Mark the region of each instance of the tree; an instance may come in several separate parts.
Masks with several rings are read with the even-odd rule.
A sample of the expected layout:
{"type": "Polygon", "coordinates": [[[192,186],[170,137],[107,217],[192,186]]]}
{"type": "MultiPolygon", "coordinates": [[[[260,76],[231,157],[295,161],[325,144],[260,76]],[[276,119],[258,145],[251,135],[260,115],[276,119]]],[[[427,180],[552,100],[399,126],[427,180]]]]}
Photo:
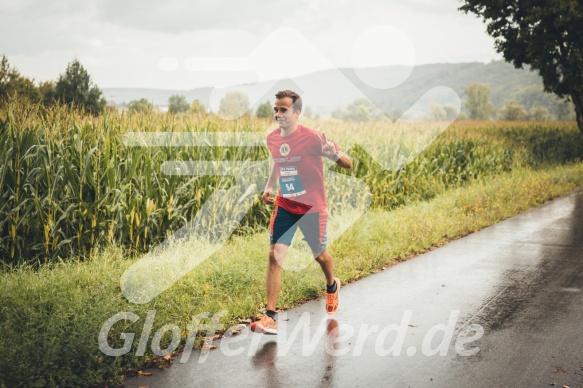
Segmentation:
{"type": "Polygon", "coordinates": [[[303,109],[302,115],[305,117],[310,119],[314,118],[314,115],[313,110],[311,106],[308,106],[304,108],[303,109]]]}
{"type": "Polygon", "coordinates": [[[102,91],[92,83],[90,76],[78,60],[76,59],[69,63],[64,73],[60,75],[55,86],[55,98],[65,104],[85,109],[93,114],[97,114],[101,112],[105,106],[106,102],[102,95],[102,91]]]}
{"type": "Polygon", "coordinates": [[[387,119],[385,115],[367,98],[358,98],[348,105],[344,111],[337,109],[332,112],[332,117],[337,119],[361,122],[372,121],[381,121],[387,119]]]}
{"type": "Polygon", "coordinates": [[[31,80],[21,75],[16,68],[12,67],[9,63],[7,58],[4,54],[0,62],[0,103],[7,100],[11,97],[16,96],[20,98],[28,99],[32,102],[38,102],[42,99],[39,91],[31,80]]]}
{"type": "Polygon", "coordinates": [[[56,99],[56,95],[55,82],[51,81],[48,81],[39,83],[38,89],[42,103],[46,106],[50,106],[53,105],[56,99]]]}
{"type": "Polygon", "coordinates": [[[574,110],[572,110],[572,105],[569,101],[565,101],[561,103],[559,103],[556,107],[555,111],[557,119],[557,120],[564,121],[572,120],[576,118],[572,117],[574,113],[574,110]]]}
{"type": "Polygon", "coordinates": [[[153,109],[153,105],[146,99],[142,98],[138,100],[132,100],[128,105],[128,109],[130,112],[134,112],[145,113],[150,111],[153,109]]]}
{"type": "Polygon", "coordinates": [[[495,110],[490,98],[491,88],[486,84],[472,83],[465,91],[467,98],[465,106],[468,111],[469,118],[473,120],[487,120],[494,114],[495,110]]]}
{"type": "Polygon", "coordinates": [[[185,96],[181,95],[172,95],[169,99],[169,113],[178,113],[185,112],[189,110],[190,106],[186,100],[185,96]]]}
{"type": "Polygon", "coordinates": [[[501,108],[500,113],[500,117],[502,120],[515,121],[519,121],[526,120],[527,116],[527,113],[523,105],[519,104],[515,101],[511,101],[501,108]]]}
{"type": "Polygon", "coordinates": [[[196,114],[206,114],[206,109],[204,105],[197,99],[195,99],[192,103],[190,108],[190,112],[196,114]]]}
{"type": "Polygon", "coordinates": [[[453,105],[446,105],[442,107],[445,111],[446,115],[446,120],[449,121],[453,121],[457,119],[459,117],[460,113],[460,109],[457,107],[453,105]]]}
{"type": "Polygon", "coordinates": [[[250,107],[249,99],[246,94],[238,91],[232,91],[234,92],[229,92],[221,99],[219,107],[219,115],[224,118],[233,119],[238,118],[249,111],[250,107]]]}
{"type": "Polygon", "coordinates": [[[470,12],[482,18],[487,25],[487,31],[495,40],[496,50],[504,56],[505,60],[512,63],[517,68],[522,68],[524,64],[530,65],[531,69],[537,70],[542,78],[545,91],[554,93],[561,98],[570,98],[575,107],[577,124],[583,135],[583,27],[583,3],[578,0],[463,0],[464,5],[459,9],[466,13],[470,12]]]}
{"type": "Polygon", "coordinates": [[[530,110],[529,115],[529,119],[535,121],[539,122],[548,120],[548,117],[549,113],[547,108],[538,106],[539,107],[534,107],[530,110]]]}
{"type": "Polygon", "coordinates": [[[266,101],[266,102],[258,106],[257,110],[256,111],[256,117],[261,118],[270,118],[274,117],[274,114],[273,109],[269,101],[266,101]]]}
{"type": "Polygon", "coordinates": [[[433,103],[431,105],[431,112],[427,118],[428,120],[442,121],[446,120],[447,116],[447,112],[441,104],[437,104],[433,103]]]}
{"type": "Polygon", "coordinates": [[[366,102],[369,100],[363,99],[357,99],[352,103],[347,106],[346,111],[346,119],[353,121],[361,122],[370,121],[371,119],[371,106],[366,102]]]}

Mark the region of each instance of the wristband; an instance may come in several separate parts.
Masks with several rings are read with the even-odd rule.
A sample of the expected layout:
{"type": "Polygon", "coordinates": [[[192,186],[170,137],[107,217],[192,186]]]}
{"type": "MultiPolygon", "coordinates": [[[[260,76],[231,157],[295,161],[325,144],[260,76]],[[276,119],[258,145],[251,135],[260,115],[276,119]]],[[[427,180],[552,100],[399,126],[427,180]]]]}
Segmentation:
{"type": "Polygon", "coordinates": [[[330,159],[335,162],[337,162],[340,158],[339,152],[338,151],[333,154],[334,155],[329,156],[329,160],[330,159]]]}

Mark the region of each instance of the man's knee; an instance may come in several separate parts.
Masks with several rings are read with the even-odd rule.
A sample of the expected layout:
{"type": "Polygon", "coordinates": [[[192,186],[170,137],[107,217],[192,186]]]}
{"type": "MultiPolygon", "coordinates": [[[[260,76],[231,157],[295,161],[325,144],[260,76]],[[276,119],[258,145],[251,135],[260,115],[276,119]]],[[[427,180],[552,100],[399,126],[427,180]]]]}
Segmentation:
{"type": "Polygon", "coordinates": [[[287,248],[286,246],[280,246],[273,244],[275,245],[270,246],[269,253],[269,264],[276,264],[281,265],[285,257],[286,252],[287,248]]]}
{"type": "Polygon", "coordinates": [[[324,251],[318,254],[314,253],[315,259],[319,263],[327,261],[331,259],[331,257],[327,251],[325,249],[324,251]]]}
{"type": "Polygon", "coordinates": [[[268,254],[269,260],[269,264],[273,264],[277,263],[277,260],[275,250],[272,246],[269,250],[269,256],[268,254]]]}

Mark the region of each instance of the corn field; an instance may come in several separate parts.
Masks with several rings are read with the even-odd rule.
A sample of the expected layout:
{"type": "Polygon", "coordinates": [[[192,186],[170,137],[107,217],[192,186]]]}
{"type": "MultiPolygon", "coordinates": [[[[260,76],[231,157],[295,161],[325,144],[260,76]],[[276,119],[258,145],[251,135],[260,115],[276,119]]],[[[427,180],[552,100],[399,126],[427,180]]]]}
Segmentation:
{"type": "MultiPolygon", "coordinates": [[[[0,262],[12,266],[25,262],[40,265],[61,260],[90,260],[97,248],[112,244],[123,246],[129,254],[144,252],[163,241],[195,216],[209,197],[217,190],[226,190],[235,184],[236,177],[204,175],[171,175],[163,173],[162,166],[169,161],[239,161],[266,162],[269,156],[265,146],[242,147],[224,146],[202,147],[198,145],[141,147],[124,144],[123,137],[127,132],[206,133],[234,132],[267,134],[274,123],[250,118],[233,121],[223,121],[213,116],[105,113],[96,118],[59,106],[48,108],[36,105],[9,103],[0,112],[0,262]]],[[[392,209],[413,201],[429,199],[446,189],[483,176],[509,170],[516,164],[538,166],[580,160],[583,155],[583,141],[574,123],[455,123],[406,166],[395,171],[385,171],[363,147],[354,144],[348,152],[355,164],[349,174],[366,182],[372,193],[372,205],[392,209]]],[[[306,122],[309,127],[320,130],[342,145],[358,127],[364,133],[382,130],[382,123],[370,124],[328,121],[306,122]]],[[[256,196],[254,203],[235,233],[252,233],[267,225],[272,210],[256,196]]],[[[331,211],[340,206],[348,194],[342,190],[331,190],[328,194],[331,211]]],[[[237,206],[231,202],[219,205],[225,207],[237,206]]]]}

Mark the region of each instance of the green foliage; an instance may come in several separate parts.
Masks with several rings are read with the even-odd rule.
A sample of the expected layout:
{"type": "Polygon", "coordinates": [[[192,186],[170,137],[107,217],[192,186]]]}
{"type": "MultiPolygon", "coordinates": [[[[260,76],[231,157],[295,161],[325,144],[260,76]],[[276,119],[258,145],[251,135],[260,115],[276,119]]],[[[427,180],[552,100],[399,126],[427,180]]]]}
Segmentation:
{"type": "Polygon", "coordinates": [[[55,103],[56,97],[55,82],[51,81],[47,81],[45,82],[41,82],[38,87],[38,90],[40,94],[42,99],[41,103],[45,106],[51,106],[55,103]]]}
{"type": "MultiPolygon", "coordinates": [[[[84,116],[64,106],[58,106],[48,109],[38,105],[23,105],[13,102],[0,112],[0,204],[0,262],[16,264],[24,262],[45,263],[69,257],[90,258],[97,246],[115,244],[137,252],[148,250],[151,245],[160,243],[170,230],[177,230],[198,211],[204,202],[216,189],[229,186],[231,180],[212,177],[167,176],[161,173],[161,166],[166,160],[235,159],[265,159],[266,150],[257,148],[233,150],[218,147],[206,152],[197,147],[161,149],[123,146],[122,135],[129,128],[149,128],[151,115],[125,115],[109,114],[95,118],[84,116]]],[[[155,116],[155,130],[170,131],[187,126],[204,131],[215,131],[219,123],[209,120],[199,122],[197,117],[184,117],[188,122],[183,123],[168,115],[155,116]]],[[[266,211],[256,208],[245,221],[254,225],[267,218],[266,211]]]]}
{"type": "Polygon", "coordinates": [[[197,99],[195,99],[192,103],[190,108],[190,112],[194,114],[201,115],[206,114],[206,109],[202,103],[197,99]]]}
{"type": "Polygon", "coordinates": [[[505,1],[493,0],[464,0],[464,5],[459,9],[467,13],[470,12],[482,17],[487,25],[487,31],[494,38],[497,51],[503,54],[505,59],[520,68],[525,64],[538,71],[542,78],[545,90],[555,93],[561,98],[569,96],[575,105],[579,129],[583,132],[583,56],[583,2],[576,0],[509,0],[505,1]]]}
{"type": "Polygon", "coordinates": [[[249,99],[247,95],[243,92],[233,91],[234,92],[229,92],[221,99],[218,112],[221,117],[228,119],[234,119],[240,117],[249,112],[250,106],[249,99]]]}
{"type": "Polygon", "coordinates": [[[97,87],[92,85],[90,77],[77,59],[69,64],[65,73],[60,76],[58,82],[49,81],[41,82],[36,86],[33,81],[21,75],[18,70],[9,64],[7,57],[3,54],[0,64],[0,105],[4,104],[11,98],[18,100],[41,104],[45,106],[51,106],[57,101],[84,109],[93,114],[99,114],[105,105],[105,100],[97,87]]]}
{"type": "Polygon", "coordinates": [[[186,97],[182,95],[173,95],[168,99],[169,104],[169,108],[168,112],[171,113],[179,113],[186,112],[189,110],[190,106],[186,100],[186,97]]]}
{"type": "Polygon", "coordinates": [[[131,112],[139,112],[143,113],[151,111],[153,109],[153,105],[146,99],[142,98],[138,100],[132,100],[128,105],[128,110],[131,112]]]}
{"type": "Polygon", "coordinates": [[[32,81],[20,74],[17,69],[11,66],[8,61],[7,57],[3,55],[0,61],[0,105],[5,103],[10,97],[16,96],[21,99],[26,99],[32,102],[39,102],[42,98],[41,94],[32,81]]]}
{"type": "Polygon", "coordinates": [[[519,104],[515,101],[511,101],[503,107],[501,109],[499,113],[499,117],[503,120],[512,121],[522,121],[527,119],[527,112],[523,105],[519,104]]]}
{"type": "Polygon", "coordinates": [[[267,101],[258,106],[258,107],[256,111],[256,117],[261,118],[271,118],[274,116],[273,109],[269,101],[267,101]]]}
{"type": "MultiPolygon", "coordinates": [[[[161,167],[165,161],[198,160],[264,160],[267,154],[266,148],[184,147],[125,147],[121,138],[128,129],[139,128],[149,131],[180,131],[184,128],[205,132],[224,131],[263,131],[263,123],[249,118],[235,122],[226,122],[213,116],[131,115],[105,114],[97,118],[86,116],[60,105],[47,109],[41,106],[10,103],[0,114],[0,226],[0,261],[9,264],[54,262],[67,258],[90,259],[98,246],[120,245],[130,252],[145,252],[165,239],[169,231],[176,231],[195,215],[202,205],[217,189],[230,187],[232,180],[208,176],[178,176],[162,174],[161,167]]],[[[515,161],[525,160],[531,165],[572,161],[583,156],[583,142],[572,124],[549,123],[544,126],[519,125],[514,128],[493,123],[477,127],[465,123],[452,127],[404,169],[396,173],[383,171],[365,152],[356,148],[350,150],[355,166],[349,173],[365,180],[373,190],[373,204],[391,209],[413,199],[427,199],[446,189],[489,174],[508,170],[515,161]],[[537,157],[521,156],[526,153],[537,157]]],[[[268,224],[269,208],[257,202],[248,214],[239,232],[253,232],[268,224]]],[[[337,142],[351,135],[354,124],[334,124],[337,142]]],[[[330,203],[343,203],[346,193],[330,191],[330,203]]]]}
{"type": "Polygon", "coordinates": [[[470,119],[475,120],[488,120],[494,114],[495,110],[490,98],[491,88],[486,84],[472,83],[465,91],[465,95],[467,96],[466,107],[470,119]]]}
{"type": "Polygon", "coordinates": [[[105,106],[106,102],[102,95],[102,91],[92,83],[90,76],[78,60],[76,59],[69,63],[64,73],[59,76],[55,86],[55,98],[62,103],[78,108],[84,109],[94,115],[101,113],[105,106]]]}

